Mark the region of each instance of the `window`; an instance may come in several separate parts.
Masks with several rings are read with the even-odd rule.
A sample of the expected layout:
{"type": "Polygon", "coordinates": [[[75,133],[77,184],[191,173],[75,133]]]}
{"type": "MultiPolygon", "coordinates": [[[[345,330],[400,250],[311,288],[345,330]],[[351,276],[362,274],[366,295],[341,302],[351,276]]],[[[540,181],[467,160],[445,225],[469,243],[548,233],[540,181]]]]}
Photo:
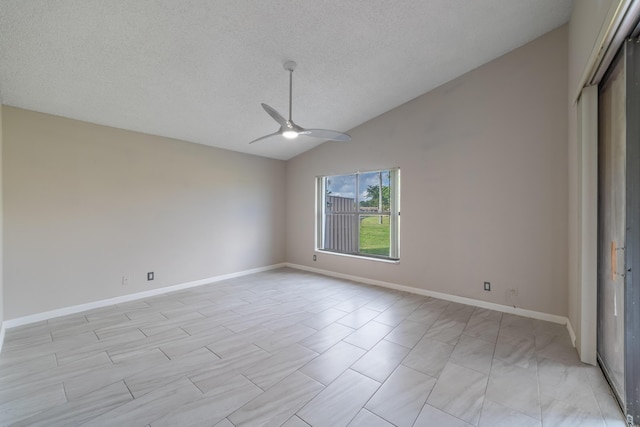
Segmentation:
{"type": "Polygon", "coordinates": [[[384,170],[318,177],[317,182],[318,205],[317,226],[317,249],[337,253],[395,260],[399,260],[399,202],[400,172],[398,168],[384,170]]]}

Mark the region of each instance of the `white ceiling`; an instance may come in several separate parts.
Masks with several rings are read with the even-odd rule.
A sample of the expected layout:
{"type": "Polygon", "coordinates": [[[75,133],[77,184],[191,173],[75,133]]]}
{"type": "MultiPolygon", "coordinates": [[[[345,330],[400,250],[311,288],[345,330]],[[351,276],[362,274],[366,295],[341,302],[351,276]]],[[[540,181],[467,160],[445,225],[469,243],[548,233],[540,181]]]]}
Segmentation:
{"type": "Polygon", "coordinates": [[[199,143],[279,159],[289,159],[324,141],[302,137],[292,141],[277,137],[249,145],[250,140],[277,130],[278,126],[259,106],[263,101],[287,116],[288,73],[281,68],[284,61],[292,59],[299,63],[294,75],[294,119],[300,126],[346,131],[532,40],[568,21],[573,0],[264,0],[0,0],[0,96],[4,104],[96,123],[199,143]]]}

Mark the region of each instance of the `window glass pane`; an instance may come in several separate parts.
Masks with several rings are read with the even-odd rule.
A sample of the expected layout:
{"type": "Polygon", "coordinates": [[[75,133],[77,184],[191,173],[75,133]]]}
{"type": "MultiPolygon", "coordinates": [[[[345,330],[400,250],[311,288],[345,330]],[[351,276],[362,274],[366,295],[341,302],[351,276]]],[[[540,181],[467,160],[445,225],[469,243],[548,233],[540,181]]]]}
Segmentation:
{"type": "Polygon", "coordinates": [[[360,215],[359,218],[360,225],[359,229],[360,239],[360,253],[366,254],[386,256],[390,256],[390,219],[389,215],[360,215]]]}
{"type": "Polygon", "coordinates": [[[379,196],[380,176],[380,172],[368,172],[359,174],[359,210],[362,212],[378,212],[379,208],[379,196]]]}
{"type": "Polygon", "coordinates": [[[336,212],[356,212],[356,199],[356,175],[339,175],[335,176],[326,177],[326,193],[325,197],[327,213],[336,212]]]}
{"type": "Polygon", "coordinates": [[[325,226],[324,249],[335,251],[342,253],[357,253],[358,249],[357,232],[356,214],[330,214],[328,213],[325,218],[325,226]]]}
{"type": "Polygon", "coordinates": [[[390,174],[389,170],[382,171],[363,173],[359,175],[360,212],[389,212],[390,208],[390,174]]]}
{"type": "Polygon", "coordinates": [[[382,210],[388,212],[391,210],[390,203],[391,186],[390,177],[390,170],[386,170],[381,172],[382,192],[382,210]]]}

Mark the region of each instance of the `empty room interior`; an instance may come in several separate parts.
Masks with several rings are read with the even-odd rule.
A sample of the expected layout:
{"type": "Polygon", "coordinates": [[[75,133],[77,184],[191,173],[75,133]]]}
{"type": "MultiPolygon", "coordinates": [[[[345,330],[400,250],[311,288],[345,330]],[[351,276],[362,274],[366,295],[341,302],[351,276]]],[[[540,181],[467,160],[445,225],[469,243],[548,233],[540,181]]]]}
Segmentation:
{"type": "Polygon", "coordinates": [[[0,0],[0,425],[15,426],[583,426],[622,427],[640,424],[640,326],[640,228],[640,0],[413,0],[390,2],[292,1],[81,1],[0,0]]]}

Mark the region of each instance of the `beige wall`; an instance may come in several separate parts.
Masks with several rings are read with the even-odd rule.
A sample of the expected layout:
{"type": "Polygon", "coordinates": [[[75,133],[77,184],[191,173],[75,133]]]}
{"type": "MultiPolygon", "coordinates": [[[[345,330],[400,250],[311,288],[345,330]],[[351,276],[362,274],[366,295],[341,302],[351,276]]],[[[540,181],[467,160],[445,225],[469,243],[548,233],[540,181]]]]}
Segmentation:
{"type": "Polygon", "coordinates": [[[506,289],[517,288],[519,307],[557,315],[567,315],[567,108],[567,26],[542,36],[535,41],[374,119],[351,131],[354,140],[350,144],[326,143],[287,162],[287,260],[293,263],[506,305],[506,289]],[[401,259],[399,265],[319,253],[317,262],[311,261],[314,250],[314,176],[390,167],[399,166],[402,174],[401,259]],[[492,281],[492,292],[483,292],[483,281],[492,281]]]}
{"type": "Polygon", "coordinates": [[[5,318],[9,319],[69,306],[284,262],[285,167],[284,162],[17,109],[4,106],[4,183],[5,265],[4,278],[5,318]],[[146,274],[155,271],[155,280],[147,283],[146,274]],[[129,276],[129,284],[122,286],[122,276],[129,276]]]}
{"type": "MultiPolygon", "coordinates": [[[[0,99],[0,327],[1,329],[4,321],[4,298],[3,275],[3,200],[3,181],[2,164],[3,142],[3,113],[4,109],[0,99]]],[[[3,343],[0,337],[0,350],[3,343]]]]}
{"type": "MultiPolygon", "coordinates": [[[[507,305],[505,290],[516,288],[520,307],[560,315],[567,315],[567,205],[566,138],[567,116],[567,27],[563,27],[355,129],[351,144],[327,143],[286,163],[282,162],[7,107],[3,107],[4,122],[5,244],[4,299],[8,301],[4,317],[8,319],[87,302],[287,261],[304,265],[507,305]],[[322,254],[314,261],[314,176],[388,167],[402,168],[402,259],[398,265],[322,254]],[[492,293],[481,291],[484,280],[492,281],[492,293]],[[146,271],[155,271],[156,281],[146,282],[146,271]],[[129,285],[122,286],[122,276],[129,276],[129,285]],[[285,254],[285,213],[287,217],[285,254]]],[[[3,293],[0,280],[0,320],[3,293]]]]}

